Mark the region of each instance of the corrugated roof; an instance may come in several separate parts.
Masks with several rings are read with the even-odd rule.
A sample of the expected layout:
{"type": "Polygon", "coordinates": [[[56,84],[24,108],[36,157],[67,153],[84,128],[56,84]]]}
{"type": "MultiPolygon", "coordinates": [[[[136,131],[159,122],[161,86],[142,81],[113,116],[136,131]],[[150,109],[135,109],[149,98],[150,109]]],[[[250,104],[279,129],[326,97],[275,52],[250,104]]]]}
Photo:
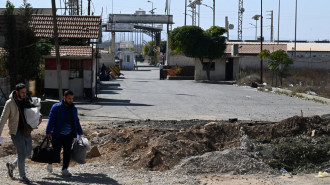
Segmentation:
{"type": "MultiPolygon", "coordinates": [[[[101,16],[91,16],[69,15],[57,15],[57,22],[58,26],[59,38],[76,38],[97,39],[99,36],[99,27],[101,23],[101,16]]],[[[49,38],[53,37],[53,20],[52,15],[37,15],[33,14],[30,26],[35,30],[36,37],[45,38],[49,38]]]]}
{"type": "MultiPolygon", "coordinates": [[[[90,46],[60,46],[60,56],[68,56],[73,57],[71,56],[78,57],[87,57],[92,56],[92,47],[90,46]]],[[[55,51],[55,47],[53,47],[50,54],[51,57],[55,57],[56,55],[55,51]]]]}
{"type": "MultiPolygon", "coordinates": [[[[258,43],[232,43],[228,42],[227,45],[227,49],[226,47],[225,53],[230,54],[232,49],[232,45],[234,44],[238,44],[239,48],[239,54],[259,54],[260,52],[260,44],[258,43]]],[[[263,49],[267,49],[268,50],[272,53],[274,51],[281,49],[285,51],[287,51],[287,45],[285,44],[263,44],[263,49]]]]}
{"type": "MultiPolygon", "coordinates": [[[[330,52],[330,43],[298,43],[297,41],[296,45],[297,47],[297,51],[305,51],[322,52],[330,52]]],[[[287,50],[290,51],[294,51],[294,42],[289,42],[291,43],[287,43],[287,50]]]]}
{"type": "MultiPolygon", "coordinates": [[[[308,42],[298,42],[296,43],[297,47],[297,51],[305,51],[322,52],[330,52],[330,43],[326,43],[308,42]]],[[[294,42],[280,42],[279,46],[280,45],[286,45],[286,51],[290,52],[293,51],[294,46],[294,42]]],[[[256,42],[227,42],[227,44],[237,44],[242,45],[246,44],[251,45],[259,45],[260,48],[260,43],[256,42]]],[[[263,45],[277,45],[277,43],[271,42],[263,42],[263,45]]]]}

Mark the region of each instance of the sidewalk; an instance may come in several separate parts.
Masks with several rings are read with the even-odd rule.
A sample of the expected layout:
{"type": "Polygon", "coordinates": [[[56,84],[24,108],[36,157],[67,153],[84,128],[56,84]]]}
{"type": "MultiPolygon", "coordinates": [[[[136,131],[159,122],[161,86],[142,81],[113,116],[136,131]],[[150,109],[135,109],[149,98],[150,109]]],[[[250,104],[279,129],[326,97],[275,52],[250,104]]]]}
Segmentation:
{"type": "Polygon", "coordinates": [[[304,93],[294,93],[290,90],[278,88],[273,87],[271,91],[275,93],[280,92],[280,94],[285,94],[295,96],[299,98],[310,100],[321,103],[325,104],[330,105],[330,99],[318,96],[308,94],[304,93]]]}

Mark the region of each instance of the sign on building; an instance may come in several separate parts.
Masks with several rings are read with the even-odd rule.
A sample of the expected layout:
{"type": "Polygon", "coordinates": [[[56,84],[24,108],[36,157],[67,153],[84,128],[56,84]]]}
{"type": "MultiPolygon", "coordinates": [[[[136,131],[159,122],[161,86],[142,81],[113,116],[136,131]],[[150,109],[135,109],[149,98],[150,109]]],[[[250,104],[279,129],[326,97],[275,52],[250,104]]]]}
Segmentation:
{"type": "Polygon", "coordinates": [[[134,41],[120,41],[120,44],[119,48],[123,48],[126,49],[126,48],[130,49],[134,48],[134,41]]]}

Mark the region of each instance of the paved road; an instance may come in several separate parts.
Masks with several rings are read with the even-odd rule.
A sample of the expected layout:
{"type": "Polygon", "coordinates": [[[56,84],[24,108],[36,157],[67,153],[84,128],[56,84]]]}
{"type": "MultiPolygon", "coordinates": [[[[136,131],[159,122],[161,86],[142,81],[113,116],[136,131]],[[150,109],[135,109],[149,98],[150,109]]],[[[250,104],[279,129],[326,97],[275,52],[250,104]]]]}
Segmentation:
{"type": "Polygon", "coordinates": [[[270,121],[278,121],[296,115],[301,115],[301,109],[304,116],[330,114],[330,106],[314,102],[271,93],[260,92],[250,88],[218,83],[207,83],[197,82],[190,80],[181,81],[171,80],[159,80],[159,70],[155,67],[150,67],[144,66],[139,68],[139,71],[122,71],[125,78],[112,81],[102,82],[99,93],[97,103],[92,105],[86,104],[78,104],[80,118],[84,120],[142,120],[148,119],[157,120],[165,120],[200,119],[213,120],[220,119],[237,118],[241,120],[270,121]]]}

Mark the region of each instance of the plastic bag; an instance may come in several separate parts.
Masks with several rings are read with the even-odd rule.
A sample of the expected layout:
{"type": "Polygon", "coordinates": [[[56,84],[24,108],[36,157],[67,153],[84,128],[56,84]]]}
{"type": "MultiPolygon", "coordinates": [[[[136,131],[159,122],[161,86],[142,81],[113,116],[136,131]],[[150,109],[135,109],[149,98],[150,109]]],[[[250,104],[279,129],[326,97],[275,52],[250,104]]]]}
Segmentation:
{"type": "Polygon", "coordinates": [[[78,139],[74,141],[72,148],[71,157],[72,160],[80,164],[84,164],[85,162],[87,152],[90,151],[91,148],[87,138],[83,137],[78,138],[78,139]]]}
{"type": "Polygon", "coordinates": [[[86,147],[86,151],[88,152],[92,149],[91,148],[90,144],[87,138],[83,137],[81,137],[81,140],[82,144],[86,147]]]}
{"type": "Polygon", "coordinates": [[[40,111],[40,107],[35,107],[31,108],[25,108],[24,111],[24,115],[26,119],[27,124],[31,126],[32,128],[36,128],[38,126],[40,117],[41,116],[40,111]]]}

